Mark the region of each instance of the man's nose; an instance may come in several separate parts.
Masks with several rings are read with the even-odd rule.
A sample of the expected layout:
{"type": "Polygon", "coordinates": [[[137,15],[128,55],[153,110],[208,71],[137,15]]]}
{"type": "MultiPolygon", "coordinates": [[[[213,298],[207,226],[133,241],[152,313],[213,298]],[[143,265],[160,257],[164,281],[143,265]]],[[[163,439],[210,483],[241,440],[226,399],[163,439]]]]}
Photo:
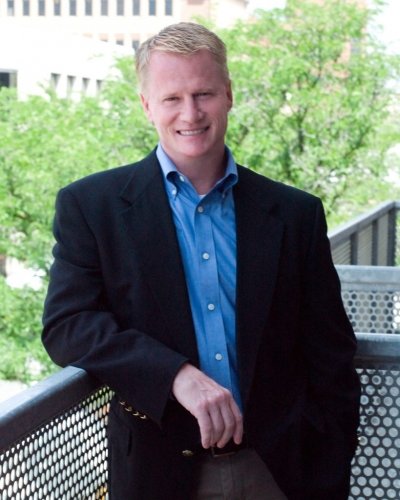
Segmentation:
{"type": "Polygon", "coordinates": [[[194,97],[191,97],[184,100],[181,111],[181,119],[186,122],[191,123],[197,122],[202,116],[202,112],[201,108],[198,103],[194,97]]]}

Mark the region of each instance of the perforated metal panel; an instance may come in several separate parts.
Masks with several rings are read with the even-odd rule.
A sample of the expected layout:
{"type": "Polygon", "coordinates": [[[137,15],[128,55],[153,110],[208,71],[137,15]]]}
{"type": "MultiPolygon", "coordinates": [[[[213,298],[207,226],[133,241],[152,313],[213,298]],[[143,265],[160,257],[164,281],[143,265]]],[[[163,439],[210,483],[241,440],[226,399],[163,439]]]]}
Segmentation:
{"type": "Polygon", "coordinates": [[[373,368],[370,363],[358,369],[362,386],[360,438],[360,446],[353,462],[350,500],[379,500],[400,499],[400,368],[399,364],[381,365],[373,368]]]}
{"type": "MultiPolygon", "coordinates": [[[[109,403],[112,395],[110,390],[103,387],[76,406],[37,429],[0,455],[0,500],[40,500],[67,500],[88,499],[105,500],[107,496],[107,450],[106,427],[109,403]]],[[[58,396],[62,398],[62,393],[58,396]]]]}
{"type": "Polygon", "coordinates": [[[341,281],[343,302],[350,320],[356,332],[375,333],[400,334],[400,268],[396,268],[372,266],[336,266],[341,281]]]}
{"type": "Polygon", "coordinates": [[[373,291],[353,290],[351,291],[343,290],[342,295],[343,301],[349,318],[356,332],[383,333],[400,333],[400,293],[387,291],[373,291]]]}

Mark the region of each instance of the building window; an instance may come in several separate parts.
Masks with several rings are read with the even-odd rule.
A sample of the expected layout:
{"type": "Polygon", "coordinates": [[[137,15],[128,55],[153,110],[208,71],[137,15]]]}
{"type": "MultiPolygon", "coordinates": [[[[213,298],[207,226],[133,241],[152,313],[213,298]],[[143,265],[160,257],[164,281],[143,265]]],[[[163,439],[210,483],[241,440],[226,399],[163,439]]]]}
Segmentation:
{"type": "Polygon", "coordinates": [[[54,15],[56,16],[60,16],[61,14],[61,1],[59,0],[54,0],[54,15]]]}
{"type": "Polygon", "coordinates": [[[13,16],[15,15],[14,0],[8,0],[7,3],[7,15],[9,16],[13,16]]]}
{"type": "Polygon", "coordinates": [[[108,16],[108,0],[101,0],[101,15],[104,16],[108,16]]]}
{"type": "Polygon", "coordinates": [[[124,34],[122,33],[116,33],[114,39],[116,44],[120,45],[124,45],[124,34]]]}
{"type": "Polygon", "coordinates": [[[132,40],[132,48],[134,49],[135,53],[139,47],[139,41],[137,40],[132,40]]]}
{"type": "Polygon", "coordinates": [[[38,0],[38,15],[41,16],[45,16],[45,0],[38,0]]]}
{"type": "Polygon", "coordinates": [[[10,74],[6,72],[0,72],[0,88],[3,87],[10,87],[10,74]]]}
{"type": "Polygon", "coordinates": [[[149,0],[149,15],[151,16],[155,16],[156,14],[156,0],[149,0]]]}
{"type": "Polygon", "coordinates": [[[69,3],[69,15],[72,16],[76,16],[77,14],[77,4],[76,0],[70,0],[69,3]]]}
{"type": "Polygon", "coordinates": [[[119,16],[123,16],[124,14],[124,0],[117,0],[117,4],[116,9],[118,17],[119,16]]]}
{"type": "Polygon", "coordinates": [[[88,78],[83,77],[82,80],[82,93],[83,95],[87,95],[89,87],[90,81],[90,79],[88,78]]]}
{"type": "Polygon", "coordinates": [[[3,87],[14,87],[14,89],[17,85],[17,75],[16,71],[3,71],[5,72],[0,72],[0,88],[3,87]]]}
{"type": "Polygon", "coordinates": [[[68,75],[67,78],[67,97],[71,97],[72,94],[74,90],[75,82],[76,78],[74,76],[68,75]]]}
{"type": "Polygon", "coordinates": [[[29,16],[30,14],[30,0],[23,0],[23,15],[25,16],[29,16]]]}
{"type": "Polygon", "coordinates": [[[97,95],[99,95],[102,89],[102,84],[103,84],[102,80],[96,80],[96,91],[97,95]]]}
{"type": "Polygon", "coordinates": [[[85,15],[88,16],[92,16],[92,0],[85,0],[85,15]]]}
{"type": "Polygon", "coordinates": [[[165,0],[165,15],[168,16],[172,16],[173,14],[173,0],[165,0]]]}
{"type": "Polygon", "coordinates": [[[140,16],[140,0],[133,0],[132,5],[132,12],[134,16],[140,16]]]}
{"type": "Polygon", "coordinates": [[[60,78],[60,74],[52,73],[51,74],[50,81],[50,85],[52,90],[57,91],[60,78]]]}

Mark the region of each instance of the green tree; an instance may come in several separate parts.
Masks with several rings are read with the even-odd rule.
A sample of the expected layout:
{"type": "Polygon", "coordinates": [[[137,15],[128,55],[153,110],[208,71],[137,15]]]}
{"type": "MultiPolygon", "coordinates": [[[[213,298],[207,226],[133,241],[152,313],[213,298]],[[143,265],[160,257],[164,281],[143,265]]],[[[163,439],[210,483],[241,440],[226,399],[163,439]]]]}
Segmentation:
{"type": "Polygon", "coordinates": [[[90,173],[133,161],[148,153],[155,143],[153,132],[142,112],[140,103],[135,94],[135,80],[131,60],[121,60],[116,62],[121,74],[119,81],[110,81],[98,99],[84,98],[78,102],[61,99],[50,93],[46,98],[33,96],[23,101],[18,100],[14,92],[7,89],[0,90],[0,253],[15,257],[47,273],[51,259],[50,253],[52,238],[50,229],[53,215],[54,201],[58,189],[70,182],[90,173]]]}
{"type": "Polygon", "coordinates": [[[0,379],[7,379],[28,382],[39,379],[52,372],[55,368],[48,357],[41,344],[40,332],[41,328],[40,322],[44,296],[44,289],[36,290],[26,287],[21,289],[11,288],[5,281],[4,277],[0,276],[0,299],[1,303],[0,316],[0,379]]]}
{"type": "MultiPolygon", "coordinates": [[[[353,185],[373,178],[381,178],[384,171],[384,156],[391,143],[378,132],[386,122],[393,91],[386,83],[397,74],[398,61],[388,56],[370,34],[368,28],[373,11],[361,8],[349,0],[327,0],[320,2],[309,0],[288,0],[286,8],[269,11],[258,11],[252,22],[240,22],[233,29],[222,32],[229,50],[235,98],[235,104],[231,117],[228,139],[234,150],[237,158],[256,170],[276,179],[292,184],[319,195],[324,201],[328,214],[336,212],[341,199],[350,196],[353,185]]],[[[390,140],[399,142],[399,133],[390,140]]]]}
{"type": "Polygon", "coordinates": [[[0,254],[16,258],[43,276],[43,286],[39,291],[28,288],[11,289],[4,279],[0,279],[0,292],[2,307],[0,314],[0,378],[16,378],[27,381],[47,374],[53,367],[40,343],[41,315],[49,268],[52,260],[51,251],[53,240],[51,230],[56,192],[64,185],[90,173],[133,161],[148,153],[155,143],[154,133],[143,114],[140,103],[135,94],[135,81],[132,60],[121,60],[116,62],[120,72],[120,78],[105,85],[104,90],[98,98],[82,98],[78,103],[58,98],[50,91],[45,98],[33,96],[25,100],[18,100],[15,91],[8,89],[0,89],[0,254]],[[37,372],[38,363],[42,368],[42,373],[37,372]]]}

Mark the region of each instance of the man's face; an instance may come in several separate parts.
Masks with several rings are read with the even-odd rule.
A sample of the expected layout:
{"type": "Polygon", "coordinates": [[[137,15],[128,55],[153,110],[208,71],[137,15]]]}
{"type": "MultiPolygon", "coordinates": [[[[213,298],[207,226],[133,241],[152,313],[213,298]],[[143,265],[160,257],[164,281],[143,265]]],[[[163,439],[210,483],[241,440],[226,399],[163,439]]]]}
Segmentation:
{"type": "Polygon", "coordinates": [[[221,69],[207,50],[202,50],[192,55],[188,56],[156,51],[151,56],[144,91],[141,97],[142,104],[149,119],[155,126],[163,149],[178,167],[192,163],[197,160],[204,160],[221,162],[224,152],[224,138],[227,126],[227,115],[232,106],[232,95],[230,83],[224,77],[221,69]]]}

